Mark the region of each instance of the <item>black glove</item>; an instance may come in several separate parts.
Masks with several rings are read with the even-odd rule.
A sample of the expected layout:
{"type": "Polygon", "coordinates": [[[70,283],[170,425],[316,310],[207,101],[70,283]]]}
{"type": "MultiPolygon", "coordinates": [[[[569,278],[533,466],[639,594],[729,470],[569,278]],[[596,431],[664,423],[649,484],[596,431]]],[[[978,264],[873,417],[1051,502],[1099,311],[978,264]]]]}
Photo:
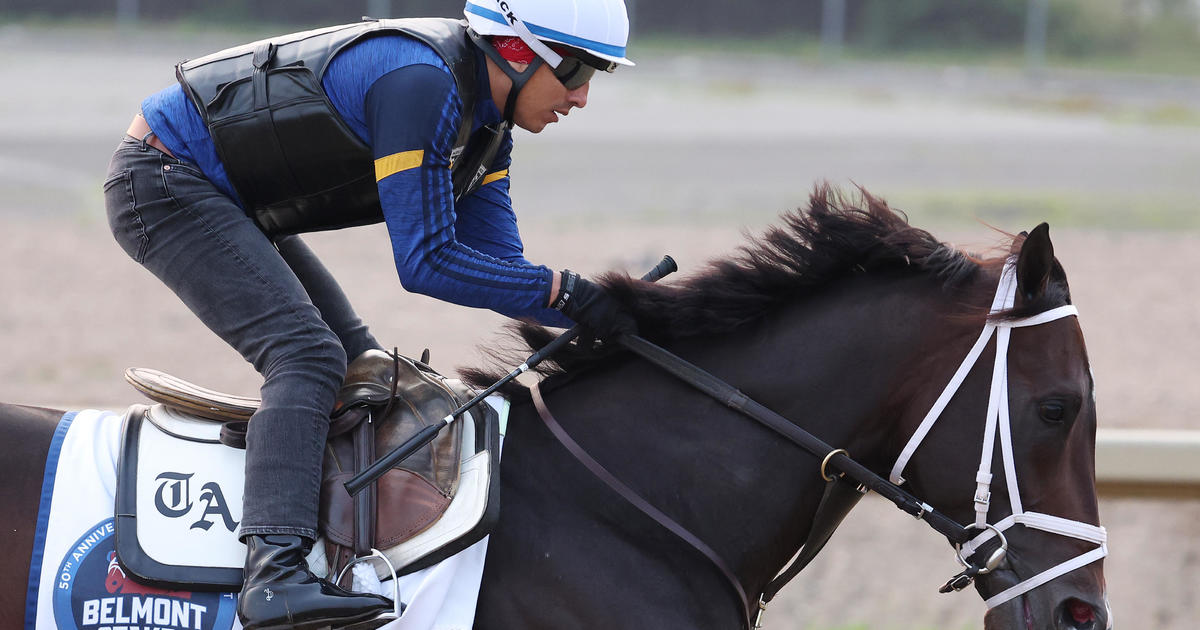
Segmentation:
{"type": "Polygon", "coordinates": [[[607,293],[602,287],[583,278],[569,270],[563,270],[561,277],[560,292],[552,307],[586,328],[584,337],[589,336],[611,341],[622,335],[636,335],[638,331],[637,322],[626,307],[607,293]]]}

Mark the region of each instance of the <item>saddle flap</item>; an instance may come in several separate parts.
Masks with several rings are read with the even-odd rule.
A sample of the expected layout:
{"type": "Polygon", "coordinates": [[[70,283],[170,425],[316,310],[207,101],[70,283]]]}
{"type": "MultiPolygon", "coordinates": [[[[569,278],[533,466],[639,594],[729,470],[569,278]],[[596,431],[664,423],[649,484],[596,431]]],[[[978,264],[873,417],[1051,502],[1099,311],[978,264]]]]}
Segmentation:
{"type": "Polygon", "coordinates": [[[241,586],[245,549],[235,535],[241,516],[245,451],[222,446],[217,439],[221,425],[174,411],[162,405],[151,407],[136,404],[127,412],[124,423],[116,493],[116,555],[122,567],[144,583],[201,590],[235,590],[241,586]]]}
{"type": "Polygon", "coordinates": [[[134,388],[155,402],[204,418],[221,422],[234,421],[247,421],[258,408],[261,401],[257,398],[246,397],[222,393],[199,386],[182,379],[154,369],[133,367],[125,370],[125,378],[134,388]]]}
{"type": "Polygon", "coordinates": [[[369,457],[363,457],[365,443],[360,431],[347,432],[327,442],[320,510],[320,526],[326,538],[326,553],[334,573],[356,555],[373,548],[382,550],[403,575],[431,565],[482,539],[491,529],[498,515],[497,486],[491,478],[498,466],[500,446],[500,421],[498,412],[488,404],[475,405],[462,419],[449,425],[431,443],[385,473],[356,500],[345,491],[344,482],[428,426],[435,425],[475,394],[463,383],[443,377],[421,362],[375,350],[357,359],[351,366],[340,401],[342,411],[369,409],[367,422],[374,422],[369,457]],[[366,399],[385,390],[395,395],[384,404],[366,399]]]}
{"type": "MultiPolygon", "coordinates": [[[[349,371],[339,404],[369,405],[371,411],[366,421],[374,424],[372,451],[364,456],[361,436],[349,431],[327,441],[321,502],[321,525],[331,542],[346,546],[354,545],[354,500],[342,486],[345,481],[426,427],[438,423],[461,404],[443,377],[405,357],[374,351],[356,359],[349,371]],[[370,404],[364,397],[387,389],[387,394],[395,393],[395,399],[370,404]]],[[[404,541],[435,522],[449,505],[458,483],[462,449],[462,422],[456,422],[439,434],[433,441],[387,472],[370,491],[376,498],[373,539],[368,546],[382,549],[404,541]]]]}

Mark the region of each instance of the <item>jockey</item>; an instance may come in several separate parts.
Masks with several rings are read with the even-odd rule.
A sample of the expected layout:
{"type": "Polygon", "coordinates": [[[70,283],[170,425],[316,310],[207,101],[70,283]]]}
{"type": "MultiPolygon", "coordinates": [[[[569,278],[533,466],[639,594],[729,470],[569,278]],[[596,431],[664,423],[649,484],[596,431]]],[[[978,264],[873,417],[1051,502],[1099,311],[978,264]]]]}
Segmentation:
{"type": "Polygon", "coordinates": [[[238,534],[248,549],[238,613],[244,628],[377,627],[392,606],[385,597],[347,592],[314,576],[304,560],[315,539],[323,449],[331,411],[349,360],[381,347],[355,313],[339,286],[297,234],[385,221],[402,287],[453,303],[564,327],[578,322],[603,339],[637,330],[630,312],[601,288],[568,270],[557,271],[526,261],[509,194],[511,125],[536,133],[586,103],[594,71],[634,65],[624,56],[629,24],[623,0],[467,0],[464,20],[435,19],[373,20],[264,40],[179,64],[178,83],[145,99],[112,160],[104,187],[109,223],[120,247],[168,286],[214,332],[234,348],[262,374],[261,404],[248,426],[243,517],[238,534]]]}

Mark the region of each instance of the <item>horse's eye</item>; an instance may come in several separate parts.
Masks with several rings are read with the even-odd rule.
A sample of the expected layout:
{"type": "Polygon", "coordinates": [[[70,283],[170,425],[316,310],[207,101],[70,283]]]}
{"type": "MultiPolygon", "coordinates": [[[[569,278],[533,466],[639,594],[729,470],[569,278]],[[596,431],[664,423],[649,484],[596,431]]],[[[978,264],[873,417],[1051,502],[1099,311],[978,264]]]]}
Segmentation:
{"type": "Polygon", "coordinates": [[[1065,420],[1066,412],[1066,408],[1063,403],[1056,401],[1048,401],[1040,404],[1039,409],[1039,414],[1042,420],[1048,423],[1055,424],[1060,424],[1065,420]]]}

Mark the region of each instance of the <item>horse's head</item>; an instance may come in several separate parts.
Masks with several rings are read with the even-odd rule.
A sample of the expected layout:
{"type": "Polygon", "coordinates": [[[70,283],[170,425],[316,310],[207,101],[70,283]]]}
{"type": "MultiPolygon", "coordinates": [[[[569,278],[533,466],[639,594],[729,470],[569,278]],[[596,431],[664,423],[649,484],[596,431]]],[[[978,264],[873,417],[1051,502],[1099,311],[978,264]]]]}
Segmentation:
{"type": "MultiPolygon", "coordinates": [[[[895,481],[902,472],[910,491],[963,524],[970,524],[973,539],[959,550],[961,558],[983,569],[974,582],[989,607],[984,627],[996,630],[1101,630],[1111,625],[1100,558],[1107,552],[1099,522],[1094,470],[1096,415],[1093,383],[1083,340],[1062,269],[1054,257],[1047,226],[1043,223],[1022,241],[1014,262],[1006,262],[998,280],[994,274],[980,274],[980,280],[997,289],[988,326],[976,341],[977,361],[964,361],[958,372],[969,371],[942,411],[935,409],[921,419],[922,408],[907,424],[905,439],[913,435],[892,474],[895,481]]],[[[936,353],[946,358],[963,354],[959,343],[936,353]]],[[[940,382],[922,396],[932,401],[940,382]]]]}

